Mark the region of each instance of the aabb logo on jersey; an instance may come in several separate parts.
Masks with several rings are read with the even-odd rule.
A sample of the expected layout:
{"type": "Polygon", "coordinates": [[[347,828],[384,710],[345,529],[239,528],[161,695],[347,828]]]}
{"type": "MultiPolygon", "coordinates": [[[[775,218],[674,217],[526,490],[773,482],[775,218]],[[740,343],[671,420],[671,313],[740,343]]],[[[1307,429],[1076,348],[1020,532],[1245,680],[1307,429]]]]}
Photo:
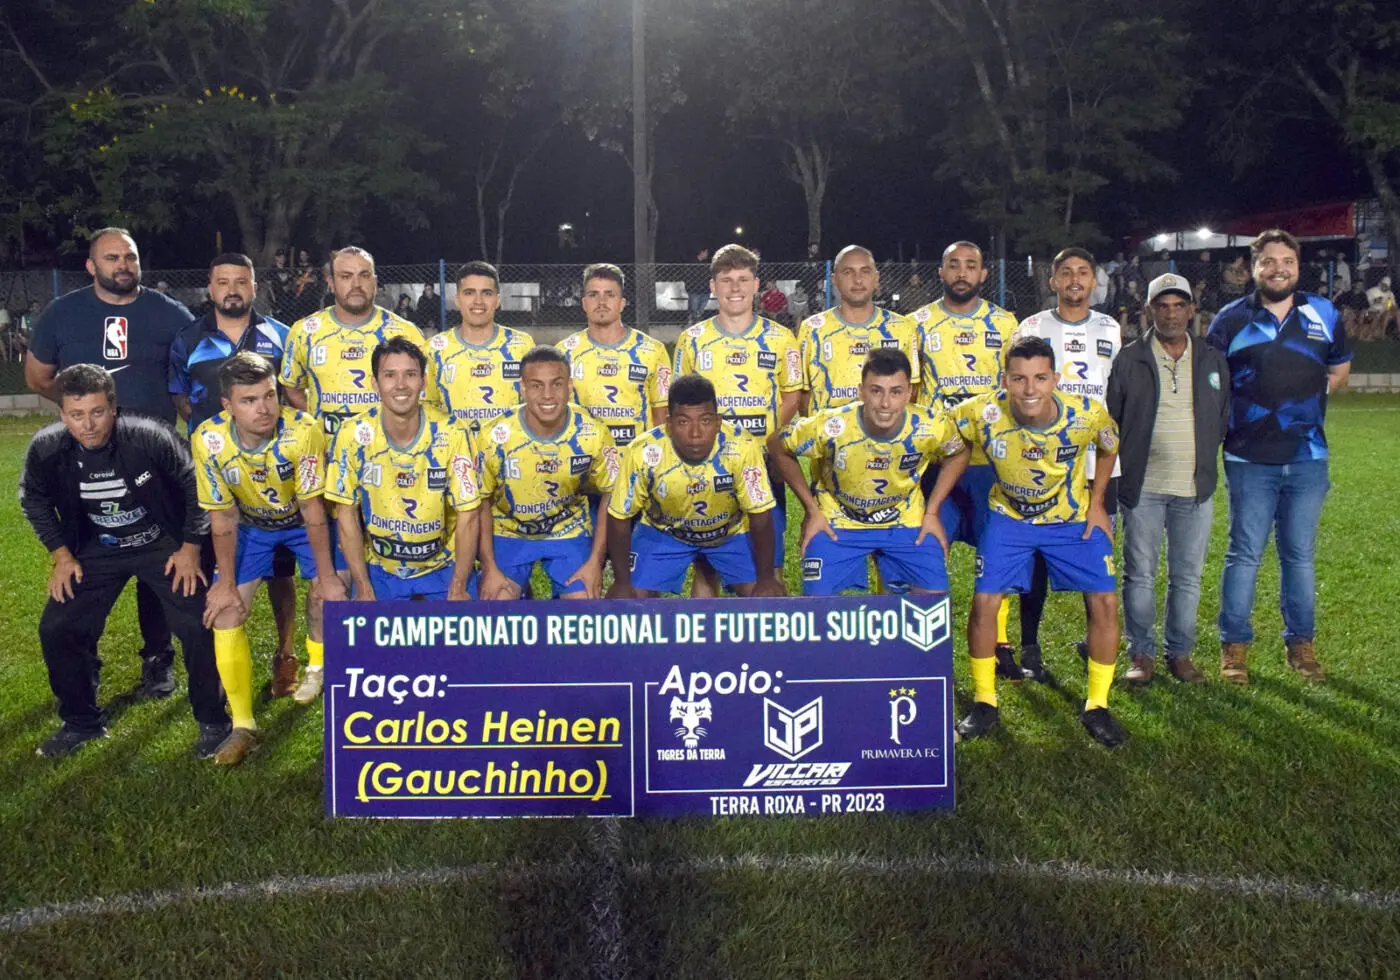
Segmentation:
{"type": "Polygon", "coordinates": [[[597,373],[599,377],[614,377],[618,375],[620,369],[618,364],[614,362],[604,362],[598,368],[597,373]]]}
{"type": "Polygon", "coordinates": [[[543,473],[550,474],[558,472],[561,464],[558,458],[541,459],[537,464],[536,469],[537,473],[543,473]]]}
{"type": "Polygon", "coordinates": [[[346,347],[341,353],[341,360],[359,360],[364,358],[367,354],[367,349],[363,346],[346,347]]]}
{"type": "Polygon", "coordinates": [[[726,356],[726,363],[732,366],[741,366],[747,363],[748,357],[747,353],[742,351],[735,351],[726,356]]]}
{"type": "Polygon", "coordinates": [[[492,371],[492,367],[490,363],[478,363],[473,365],[471,373],[472,377],[486,377],[490,375],[492,371]]]}
{"type": "Polygon", "coordinates": [[[955,335],[955,343],[959,345],[970,345],[975,344],[977,337],[976,332],[968,330],[969,331],[962,331],[955,335]]]}
{"type": "Polygon", "coordinates": [[[509,380],[519,380],[521,376],[521,363],[517,360],[507,360],[502,363],[502,378],[509,380]]]}
{"type": "Polygon", "coordinates": [[[118,316],[105,317],[103,338],[104,342],[103,355],[105,360],[126,360],[128,356],[128,337],[129,325],[126,317],[118,316]]]}
{"type": "Polygon", "coordinates": [[[397,474],[395,482],[397,487],[406,489],[415,486],[417,479],[417,473],[413,470],[402,471],[397,474]]]}
{"type": "Polygon", "coordinates": [[[1042,447],[1037,445],[1029,445],[1022,449],[1022,457],[1031,461],[1038,461],[1045,458],[1046,454],[1046,450],[1042,447]]]}

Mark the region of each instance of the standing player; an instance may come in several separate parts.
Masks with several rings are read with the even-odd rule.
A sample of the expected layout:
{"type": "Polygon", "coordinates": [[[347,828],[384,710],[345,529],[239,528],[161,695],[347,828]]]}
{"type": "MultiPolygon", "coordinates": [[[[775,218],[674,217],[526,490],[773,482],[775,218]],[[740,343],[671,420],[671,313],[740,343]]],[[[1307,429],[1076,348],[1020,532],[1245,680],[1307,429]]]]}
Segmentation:
{"type": "Polygon", "coordinates": [[[590,513],[588,494],[602,495],[611,492],[618,475],[621,460],[608,430],[584,410],[571,405],[568,358],[556,348],[536,347],[521,360],[523,404],[482,429],[477,441],[480,450],[479,493],[486,506],[482,520],[479,555],[482,571],[472,593],[484,599],[513,599],[521,597],[536,563],[541,561],[556,594],[569,598],[598,598],[601,594],[602,564],[606,542],[607,510],[600,507],[596,523],[590,513]]]}
{"type": "Polygon", "coordinates": [[[773,570],[773,501],[760,442],[720,419],[713,384],[696,374],[678,378],[669,395],[670,413],[665,423],[643,434],[622,454],[622,468],[609,502],[608,548],[616,578],[609,597],[650,597],[662,592],[678,594],[683,587],[685,572],[702,555],[725,583],[741,596],[780,596],[786,592],[773,570]],[[632,518],[642,515],[634,533],[632,518]]]}
{"type": "Polygon", "coordinates": [[[967,630],[976,703],[957,731],[967,739],[984,735],[999,723],[995,679],[995,618],[1005,594],[1029,589],[1037,555],[1045,562],[1055,589],[1083,592],[1088,613],[1088,690],[1081,721],[1094,738],[1111,749],[1128,737],[1106,706],[1114,672],[1118,634],[1112,526],[1103,501],[1118,448],[1117,430],[1102,401],[1056,390],[1055,349],[1044,338],[1028,337],[1015,341],[1007,354],[1004,390],[978,396],[959,405],[954,414],[965,442],[983,447],[998,477],[991,494],[991,512],[978,547],[975,596],[967,630]],[[1099,457],[1098,474],[1088,489],[1087,461],[1096,449],[1099,457]]]}
{"type": "Polygon", "coordinates": [[[876,348],[866,357],[860,388],[860,401],[793,421],[770,440],[769,450],[778,468],[807,511],[802,534],[802,572],[804,595],[831,595],[847,589],[866,587],[868,557],[873,555],[886,587],[892,592],[947,593],[946,555],[948,544],[938,509],[967,464],[965,448],[952,419],[939,408],[908,407],[912,392],[910,359],[901,350],[876,348]],[[919,490],[921,471],[934,460],[950,457],[926,506],[919,490]],[[811,490],[797,460],[802,455],[814,461],[811,490]]]}
{"type": "Polygon", "coordinates": [[[912,369],[910,384],[916,391],[921,379],[915,323],[904,316],[875,306],[873,299],[881,278],[872,253],[861,245],[848,245],[837,254],[833,268],[833,281],[841,302],[836,307],[806,318],[799,327],[797,337],[803,373],[802,415],[808,416],[858,400],[866,355],[873,349],[896,349],[905,352],[912,369]]]}
{"type": "MultiPolygon", "coordinates": [[[[783,326],[753,313],[753,304],[758,288],[758,255],[740,245],[732,243],[717,250],[711,262],[711,291],[717,299],[718,311],[714,317],[688,327],[679,338],[675,349],[674,376],[697,373],[715,385],[720,415],[763,441],[786,425],[799,408],[802,385],[801,355],[792,334],[783,326]]],[[[776,501],[775,530],[776,544],[775,567],[782,567],[784,556],[786,494],[779,476],[769,463],[769,477],[776,501]]]]}
{"type": "Polygon", "coordinates": [[[453,422],[465,420],[473,429],[520,404],[519,384],[521,359],[535,344],[525,332],[496,324],[494,318],[500,306],[499,280],[496,268],[481,260],[464,264],[457,274],[456,302],[463,321],[457,328],[438,333],[428,342],[429,372],[426,398],[430,404],[445,411],[453,422]]]}
{"type": "MultiPolygon", "coordinates": [[[[324,506],[325,438],[318,422],[310,415],[279,405],[275,368],[269,360],[248,350],[223,359],[218,381],[224,410],[197,427],[191,438],[201,508],[209,512],[217,575],[205,599],[204,624],[213,630],[215,656],[233,718],[233,731],[214,753],[215,764],[235,765],[257,746],[257,725],[253,715],[252,656],[244,624],[261,580],[272,574],[275,553],[285,549],[299,563],[303,579],[314,580],[306,599],[308,657],[313,664],[323,662],[322,602],[344,600],[345,590],[333,567],[330,535],[324,506]]],[[[302,704],[313,700],[322,683],[309,677],[322,668],[310,667],[302,704]]],[[[296,667],[292,667],[291,682],[295,687],[296,667]]]]}
{"type": "Polygon", "coordinates": [[[570,360],[573,400],[608,428],[618,448],[626,447],[641,433],[665,422],[671,371],[665,347],[647,334],[625,326],[620,318],[626,303],[621,293],[625,284],[622,270],[613,264],[592,264],[584,270],[582,306],[589,323],[587,329],[567,336],[559,346],[570,360]]]}
{"type": "MultiPolygon", "coordinates": [[[[172,344],[169,389],[190,433],[221,410],[220,370],[230,357],[245,350],[266,358],[279,372],[289,329],[277,320],[263,317],[252,308],[257,286],[252,260],[240,253],[225,253],[211,261],[208,293],[214,308],[181,330],[172,344]]],[[[286,549],[279,549],[274,555],[267,587],[278,635],[278,649],[273,658],[272,697],[291,695],[296,688],[299,665],[294,649],[296,616],[295,557],[286,549]]]]}
{"type": "Polygon", "coordinates": [[[352,246],[333,252],[330,265],[333,306],[299,320],[291,328],[280,376],[291,405],[322,419],[326,434],[332,437],[343,420],[379,402],[368,363],[372,351],[379,345],[400,336],[423,348],[425,342],[417,326],[374,304],[377,282],[373,257],[363,249],[352,246]]]}
{"type": "MultiPolygon", "coordinates": [[[[158,291],[143,287],[139,250],[129,232],[120,228],[103,228],[90,237],[86,268],[94,284],[55,299],[43,310],[34,326],[24,364],[26,386],[58,404],[57,373],[75,364],[96,364],[109,371],[116,386],[115,406],[126,415],[141,414],[174,426],[175,408],[167,390],[170,349],[177,334],[194,318],[183,305],[158,291]]],[[[161,600],[148,581],[138,576],[136,587],[138,617],[142,639],[142,696],[157,698],[168,696],[175,690],[174,651],[161,600]]]]}
{"type": "MultiPolygon", "coordinates": [[[[988,275],[981,249],[973,243],[961,240],[946,247],[938,273],[944,285],[944,297],[915,311],[913,318],[919,332],[919,356],[923,366],[919,403],[952,411],[963,400],[998,389],[1001,382],[1003,349],[1018,324],[1012,314],[981,298],[980,291],[988,275]]],[[[971,447],[968,468],[944,504],[940,517],[950,537],[976,547],[988,513],[988,497],[996,477],[984,453],[977,445],[971,447]]],[[[1009,600],[999,610],[997,620],[997,660],[999,675],[1018,681],[1023,677],[1007,635],[1009,600]]],[[[922,486],[926,496],[931,494],[939,468],[931,466],[925,471],[922,486]]]]}
{"type": "Polygon", "coordinates": [[[426,356],[408,337],[394,337],[374,348],[370,364],[380,404],[342,423],[332,447],[325,494],[337,507],[337,526],[354,588],[354,598],[361,601],[407,599],[464,599],[467,578],[474,563],[477,537],[477,496],[471,470],[463,465],[453,471],[453,459],[472,457],[466,432],[451,430],[445,414],[421,403],[426,373],[426,356]]]}
{"type": "MultiPolygon", "coordinates": [[[[1049,341],[1060,369],[1060,391],[1065,394],[1087,396],[1103,402],[1112,365],[1121,347],[1121,326],[1111,315],[1091,309],[1090,301],[1096,285],[1096,261],[1087,249],[1072,247],[1060,251],[1053,259],[1050,285],[1057,298],[1057,307],[1031,315],[1020,324],[1014,338],[1039,337],[1049,341]]],[[[1048,680],[1039,643],[1039,629],[1048,592],[1046,563],[1038,554],[1034,562],[1031,586],[1020,599],[1022,667],[1025,676],[1043,682],[1048,680]]],[[[1116,484],[1108,483],[1105,489],[1104,508],[1111,519],[1116,511],[1116,484]]],[[[1088,457],[1086,476],[1092,480],[1097,472],[1093,454],[1088,457]]],[[[1082,641],[1079,645],[1081,656],[1088,650],[1082,641]]]]}

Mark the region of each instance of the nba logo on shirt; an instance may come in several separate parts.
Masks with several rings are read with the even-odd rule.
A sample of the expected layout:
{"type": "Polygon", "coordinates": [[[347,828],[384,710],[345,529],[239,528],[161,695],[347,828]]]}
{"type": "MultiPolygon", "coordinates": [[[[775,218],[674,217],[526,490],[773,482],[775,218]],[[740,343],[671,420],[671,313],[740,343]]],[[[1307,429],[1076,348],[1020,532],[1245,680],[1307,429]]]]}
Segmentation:
{"type": "Polygon", "coordinates": [[[103,355],[105,360],[126,360],[128,355],[128,318],[117,316],[110,316],[105,319],[104,328],[104,339],[103,355]]]}

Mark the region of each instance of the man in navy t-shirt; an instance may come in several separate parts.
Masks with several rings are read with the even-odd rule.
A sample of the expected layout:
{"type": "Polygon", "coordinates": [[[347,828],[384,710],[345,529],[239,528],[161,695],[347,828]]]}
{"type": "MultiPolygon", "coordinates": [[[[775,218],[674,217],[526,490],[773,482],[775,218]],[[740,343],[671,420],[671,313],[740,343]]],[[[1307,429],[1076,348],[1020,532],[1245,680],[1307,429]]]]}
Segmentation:
{"type": "MultiPolygon", "coordinates": [[[[139,250],[128,231],[118,228],[104,228],[91,236],[86,266],[94,285],[58,297],[43,310],[34,326],[25,363],[25,382],[34,391],[58,403],[55,378],[60,370],[78,363],[97,364],[111,373],[116,384],[117,406],[121,412],[152,417],[173,426],[176,412],[168,388],[170,348],[178,332],[194,318],[180,302],[142,286],[139,250]]],[[[174,690],[173,646],[160,599],[144,584],[137,584],[137,603],[142,635],[143,695],[163,698],[174,690]]]]}
{"type": "Polygon", "coordinates": [[[1299,245],[1288,232],[1272,230],[1261,233],[1251,245],[1256,292],[1226,305],[1213,319],[1206,341],[1226,354],[1229,367],[1231,406],[1224,447],[1230,501],[1229,540],[1222,579],[1220,619],[1222,680],[1247,684],[1247,647],[1253,638],[1251,615],[1258,571],[1271,529],[1275,532],[1281,571],[1281,602],[1287,663],[1310,681],[1324,679],[1314,653],[1315,611],[1314,551],[1318,524],[1328,486],[1328,448],[1324,427],[1327,397],[1348,380],[1351,356],[1341,316],[1329,300],[1299,291],[1299,245]]]}

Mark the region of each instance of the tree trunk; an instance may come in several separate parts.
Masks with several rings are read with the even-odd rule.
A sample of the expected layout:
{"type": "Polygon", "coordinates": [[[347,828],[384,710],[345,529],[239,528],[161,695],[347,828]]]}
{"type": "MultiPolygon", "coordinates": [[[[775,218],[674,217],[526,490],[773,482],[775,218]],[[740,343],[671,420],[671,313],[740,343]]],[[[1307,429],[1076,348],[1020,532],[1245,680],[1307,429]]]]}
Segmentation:
{"type": "Polygon", "coordinates": [[[816,244],[820,249],[822,235],[822,212],[832,167],[832,149],[830,144],[823,145],[815,140],[805,141],[800,138],[790,138],[783,141],[790,155],[785,171],[788,178],[798,184],[803,190],[808,220],[808,245],[816,244]]]}
{"type": "Polygon", "coordinates": [[[1397,247],[1400,248],[1400,196],[1386,171],[1384,156],[1373,144],[1366,144],[1362,150],[1363,163],[1380,202],[1386,225],[1389,251],[1393,265],[1397,247]]]}

